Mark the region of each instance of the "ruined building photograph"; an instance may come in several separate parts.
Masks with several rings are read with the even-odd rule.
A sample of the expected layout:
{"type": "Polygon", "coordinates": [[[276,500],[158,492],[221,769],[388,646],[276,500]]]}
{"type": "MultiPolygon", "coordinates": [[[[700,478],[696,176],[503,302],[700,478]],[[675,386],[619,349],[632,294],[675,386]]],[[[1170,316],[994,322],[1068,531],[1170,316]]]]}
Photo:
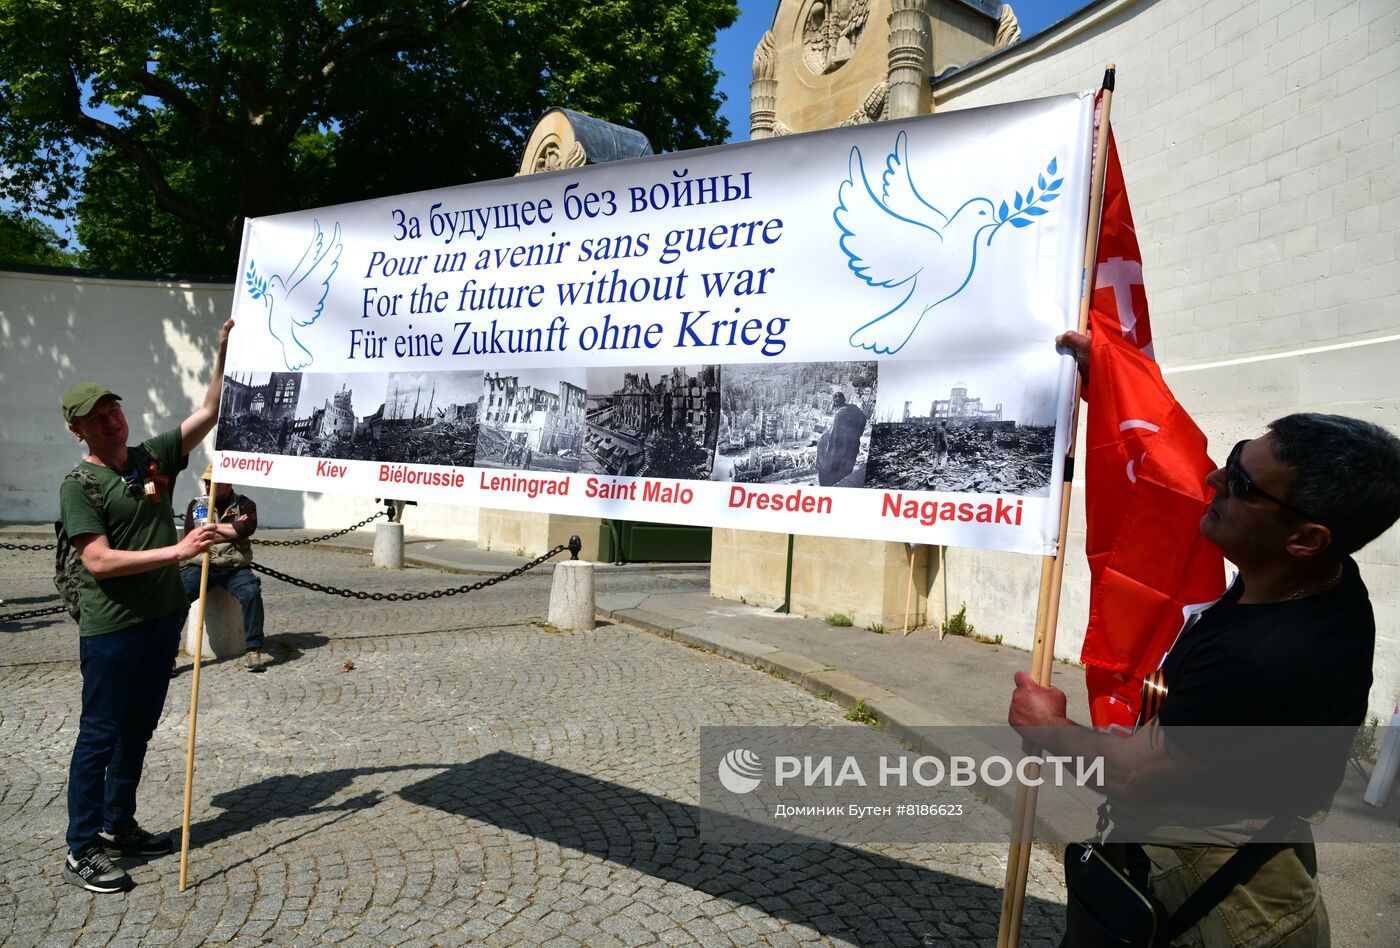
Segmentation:
{"type": "Polygon", "coordinates": [[[225,375],[221,393],[219,437],[217,447],[221,450],[234,450],[262,453],[280,453],[277,438],[283,420],[295,417],[300,395],[302,374],[289,372],[239,373],[225,375]]]}
{"type": "Polygon", "coordinates": [[[825,362],[818,363],[726,365],[720,397],[721,417],[712,479],[748,483],[863,486],[876,401],[877,365],[873,362],[825,362]]]}
{"type": "Polygon", "coordinates": [[[582,470],[591,473],[707,480],[712,466],[720,418],[720,367],[716,365],[668,365],[644,367],[604,367],[587,369],[587,401],[582,470]]]}
{"type": "Polygon", "coordinates": [[[373,444],[373,459],[378,461],[449,466],[470,466],[473,462],[478,440],[478,404],[482,395],[483,373],[479,371],[395,373],[389,374],[379,411],[363,418],[357,426],[356,439],[373,444]]]}
{"type": "Polygon", "coordinates": [[[527,370],[485,374],[478,414],[479,432],[475,462],[476,467],[573,473],[579,470],[586,408],[585,369],[527,370]]]}
{"type": "Polygon", "coordinates": [[[366,373],[348,376],[310,373],[256,373],[243,377],[226,376],[217,442],[218,450],[327,458],[463,466],[470,465],[476,448],[476,411],[481,392],[482,372],[444,372],[436,373],[366,373]]]}
{"type": "Polygon", "coordinates": [[[1055,381],[1028,374],[1018,359],[888,363],[882,366],[865,486],[885,489],[1047,495],[1054,449],[1055,381]]]}

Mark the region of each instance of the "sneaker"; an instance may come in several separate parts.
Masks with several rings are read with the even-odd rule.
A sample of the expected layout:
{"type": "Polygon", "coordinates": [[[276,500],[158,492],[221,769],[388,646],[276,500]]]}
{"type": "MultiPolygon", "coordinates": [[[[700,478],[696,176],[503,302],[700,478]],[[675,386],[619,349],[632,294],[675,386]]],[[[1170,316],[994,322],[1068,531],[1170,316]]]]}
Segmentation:
{"type": "Polygon", "coordinates": [[[99,835],[99,844],[106,855],[113,858],[122,857],[151,857],[167,855],[174,851],[174,843],[169,836],[158,836],[143,829],[136,824],[129,828],[117,831],[103,830],[99,835]]]}
{"type": "Polygon", "coordinates": [[[261,672],[265,670],[266,664],[261,651],[254,649],[246,652],[244,660],[244,664],[247,671],[252,672],[261,672]]]}
{"type": "Polygon", "coordinates": [[[77,856],[70,853],[66,858],[62,874],[63,880],[91,892],[107,894],[127,891],[134,887],[134,882],[126,872],[112,863],[99,844],[92,844],[77,856]]]}

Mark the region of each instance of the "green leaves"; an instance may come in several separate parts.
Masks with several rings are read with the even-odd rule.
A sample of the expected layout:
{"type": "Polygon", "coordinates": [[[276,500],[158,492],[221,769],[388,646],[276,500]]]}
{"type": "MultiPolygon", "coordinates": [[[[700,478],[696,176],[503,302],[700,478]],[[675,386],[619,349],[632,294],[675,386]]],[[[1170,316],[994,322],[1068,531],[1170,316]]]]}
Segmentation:
{"type": "Polygon", "coordinates": [[[89,266],[225,274],[234,270],[243,217],[510,175],[517,169],[525,135],[548,106],[565,106],[642,130],[658,151],[712,144],[726,138],[710,51],[715,33],[738,16],[734,0],[474,0],[469,4],[424,0],[287,0],[273,7],[185,0],[0,0],[0,35],[25,39],[0,45],[0,142],[7,174],[0,176],[0,196],[24,209],[57,215],[77,209],[89,266]]]}

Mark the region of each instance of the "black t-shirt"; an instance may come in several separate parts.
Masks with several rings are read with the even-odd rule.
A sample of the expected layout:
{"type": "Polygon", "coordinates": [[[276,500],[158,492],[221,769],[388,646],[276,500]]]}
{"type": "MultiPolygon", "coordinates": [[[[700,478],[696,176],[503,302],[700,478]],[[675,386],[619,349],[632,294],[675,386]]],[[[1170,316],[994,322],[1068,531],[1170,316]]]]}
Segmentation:
{"type": "Polygon", "coordinates": [[[1157,718],[1165,726],[1225,725],[1318,726],[1358,726],[1364,722],[1371,682],[1376,627],[1367,591],[1354,561],[1347,557],[1341,581],[1326,593],[1293,601],[1262,604],[1239,604],[1239,583],[1182,635],[1162,663],[1167,695],[1157,718]]]}
{"type": "Polygon", "coordinates": [[[1293,601],[1241,605],[1238,583],[1181,636],[1162,664],[1167,694],[1158,716],[1169,744],[1179,747],[1208,768],[1202,779],[1183,792],[1183,798],[1218,806],[1254,806],[1269,812],[1289,811],[1306,814],[1326,807],[1341,782],[1356,726],[1364,722],[1372,678],[1375,622],[1367,591],[1355,563],[1348,557],[1339,584],[1325,593],[1293,601]]]}

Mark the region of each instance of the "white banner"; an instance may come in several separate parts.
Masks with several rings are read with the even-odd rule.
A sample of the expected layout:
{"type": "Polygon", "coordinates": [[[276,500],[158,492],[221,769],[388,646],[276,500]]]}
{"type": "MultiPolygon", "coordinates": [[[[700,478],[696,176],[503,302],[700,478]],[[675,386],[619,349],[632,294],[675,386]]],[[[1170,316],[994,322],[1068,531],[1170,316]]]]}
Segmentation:
{"type": "Polygon", "coordinates": [[[400,196],[250,220],[245,229],[217,448],[217,479],[237,484],[630,519],[1047,553],[1055,547],[1073,368],[1051,340],[1077,320],[1089,186],[1093,99],[1087,93],[753,142],[400,196]]]}

